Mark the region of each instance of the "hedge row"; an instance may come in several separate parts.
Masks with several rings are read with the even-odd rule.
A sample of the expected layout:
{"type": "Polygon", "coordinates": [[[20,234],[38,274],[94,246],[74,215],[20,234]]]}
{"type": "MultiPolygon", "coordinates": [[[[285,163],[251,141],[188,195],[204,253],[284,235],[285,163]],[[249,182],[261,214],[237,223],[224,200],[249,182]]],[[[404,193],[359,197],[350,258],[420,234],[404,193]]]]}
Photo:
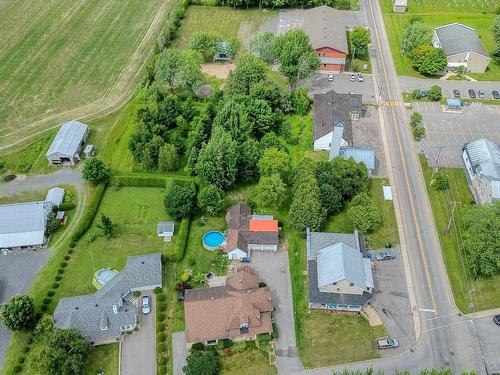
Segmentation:
{"type": "Polygon", "coordinates": [[[120,186],[148,187],[159,187],[163,188],[172,183],[183,185],[188,185],[192,182],[189,178],[184,179],[180,178],[165,176],[158,176],[126,175],[117,175],[111,177],[111,185],[120,186]]]}
{"type": "Polygon", "coordinates": [[[176,262],[181,261],[184,255],[185,250],[187,243],[188,236],[190,227],[190,217],[182,219],[180,226],[179,231],[175,240],[176,241],[174,247],[173,251],[166,256],[166,260],[172,262],[176,262]]]}
{"type": "Polygon", "coordinates": [[[89,228],[95,216],[105,191],[106,186],[104,183],[100,183],[96,188],[90,197],[89,202],[84,212],[83,216],[75,230],[71,238],[72,242],[78,241],[86,232],[89,228]]]}
{"type": "Polygon", "coordinates": [[[170,44],[170,42],[174,40],[177,35],[177,31],[180,25],[181,21],[184,17],[190,2],[189,0],[180,0],[172,9],[169,16],[169,19],[163,33],[162,34],[159,39],[158,47],[159,53],[170,44]]]}

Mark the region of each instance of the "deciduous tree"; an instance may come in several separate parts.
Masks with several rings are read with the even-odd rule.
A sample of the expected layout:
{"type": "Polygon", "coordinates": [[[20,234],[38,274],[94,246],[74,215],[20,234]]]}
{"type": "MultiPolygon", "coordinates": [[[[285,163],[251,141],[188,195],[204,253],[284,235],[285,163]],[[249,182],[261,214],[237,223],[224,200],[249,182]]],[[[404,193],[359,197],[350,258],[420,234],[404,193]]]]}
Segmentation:
{"type": "Polygon", "coordinates": [[[242,178],[240,179],[245,182],[256,182],[259,176],[259,172],[257,166],[262,154],[262,148],[260,144],[254,138],[249,138],[238,147],[238,157],[237,164],[238,176],[242,178]]]}
{"type": "Polygon", "coordinates": [[[32,298],[26,295],[16,295],[1,306],[0,311],[0,320],[9,330],[14,331],[28,330],[33,328],[36,320],[35,317],[35,307],[32,298]]]}
{"type": "Polygon", "coordinates": [[[222,39],[220,35],[214,32],[197,31],[192,34],[189,44],[189,48],[200,53],[202,56],[204,61],[208,62],[212,61],[214,56],[218,50],[219,46],[222,41],[222,39]]]}
{"type": "Polygon", "coordinates": [[[107,215],[101,214],[100,224],[99,222],[96,226],[96,227],[100,229],[105,237],[110,238],[112,235],[114,230],[114,226],[111,220],[107,215]]]}
{"type": "Polygon", "coordinates": [[[429,25],[422,22],[412,22],[404,29],[401,41],[401,49],[403,54],[407,55],[411,53],[417,46],[422,45],[432,45],[433,28],[429,25]]]}
{"type": "Polygon", "coordinates": [[[171,144],[164,144],[160,149],[159,153],[158,162],[158,170],[165,172],[173,172],[179,168],[179,156],[177,150],[175,146],[171,144]]]}
{"type": "Polygon", "coordinates": [[[260,58],[269,63],[272,63],[273,57],[271,52],[272,46],[274,39],[274,33],[267,31],[269,32],[259,32],[254,35],[251,41],[251,52],[257,54],[260,58]]]}
{"type": "Polygon", "coordinates": [[[264,150],[264,151],[258,163],[259,172],[261,176],[268,176],[277,175],[283,178],[287,176],[290,171],[290,160],[289,156],[286,152],[279,150],[275,148],[268,148],[264,150]]]}
{"type": "Polygon", "coordinates": [[[194,350],[189,353],[187,358],[186,365],[183,369],[185,375],[218,375],[219,369],[218,356],[216,352],[212,351],[206,351],[194,350]]]}
{"type": "Polygon", "coordinates": [[[257,188],[257,198],[260,203],[261,204],[266,207],[279,207],[283,201],[285,197],[286,189],[286,185],[278,174],[274,174],[270,176],[262,176],[259,181],[257,188]]]}
{"type": "Polygon", "coordinates": [[[108,182],[110,175],[110,170],[103,161],[96,157],[92,157],[87,159],[86,158],[82,171],[82,177],[86,180],[91,182],[95,184],[102,182],[108,182]]]}
{"type": "Polygon", "coordinates": [[[208,185],[201,190],[198,195],[198,205],[200,209],[210,215],[214,216],[221,212],[224,208],[224,192],[216,186],[212,185],[208,185]]]}
{"type": "Polygon", "coordinates": [[[368,233],[378,229],[382,222],[381,214],[369,196],[365,193],[361,193],[353,198],[348,209],[347,214],[354,227],[363,233],[368,233]]]}
{"type": "Polygon", "coordinates": [[[239,58],[233,71],[231,71],[226,82],[225,91],[228,95],[235,95],[239,94],[248,95],[252,87],[260,82],[264,82],[268,68],[267,67],[263,60],[258,57],[251,55],[244,55],[239,58]]]}
{"type": "Polygon", "coordinates": [[[349,36],[351,47],[352,59],[357,55],[368,55],[368,46],[371,41],[371,37],[369,29],[362,27],[357,27],[352,30],[349,36]]]}
{"type": "Polygon", "coordinates": [[[164,199],[164,205],[166,213],[173,217],[174,219],[179,220],[192,214],[196,208],[196,189],[192,186],[184,186],[177,184],[173,184],[168,191],[164,199]]]}
{"type": "Polygon", "coordinates": [[[335,158],[330,162],[332,166],[332,176],[333,186],[341,193],[343,198],[345,201],[349,200],[354,196],[362,192],[367,190],[369,183],[369,179],[366,167],[363,163],[356,163],[353,158],[345,159],[339,156],[335,158]]]}

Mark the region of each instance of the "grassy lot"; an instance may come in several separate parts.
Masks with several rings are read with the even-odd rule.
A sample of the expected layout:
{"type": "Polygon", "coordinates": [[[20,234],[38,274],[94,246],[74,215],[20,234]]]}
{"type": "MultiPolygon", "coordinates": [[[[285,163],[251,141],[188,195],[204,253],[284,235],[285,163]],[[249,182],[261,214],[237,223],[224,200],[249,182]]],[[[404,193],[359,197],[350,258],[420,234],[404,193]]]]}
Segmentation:
{"type": "Polygon", "coordinates": [[[190,6],[180,28],[178,33],[178,37],[174,43],[177,47],[187,48],[192,33],[198,31],[207,31],[216,32],[221,35],[223,39],[228,39],[237,37],[241,40],[243,49],[248,49],[249,42],[253,33],[259,30],[260,26],[267,20],[272,17],[277,15],[277,11],[268,11],[264,12],[258,9],[247,9],[245,10],[226,7],[198,6],[190,6]]]}
{"type": "Polygon", "coordinates": [[[92,113],[98,101],[104,98],[108,103],[118,99],[124,92],[124,86],[129,83],[140,68],[155,42],[155,32],[167,12],[162,12],[152,28],[152,33],[146,34],[162,4],[162,0],[138,1],[110,1],[103,3],[98,0],[83,1],[47,2],[43,0],[31,0],[21,3],[6,1],[0,3],[0,38],[3,44],[0,53],[2,68],[0,72],[0,122],[4,125],[0,130],[0,146],[10,145],[14,141],[20,141],[65,119],[63,112],[86,106],[84,113],[92,113]],[[49,116],[55,116],[53,122],[45,121],[49,116]],[[40,123],[34,124],[37,120],[45,120],[40,123]]]}
{"type": "MultiPolygon", "coordinates": [[[[398,74],[403,75],[425,78],[412,68],[410,60],[406,57],[400,55],[400,41],[403,30],[413,15],[421,16],[424,22],[434,27],[454,22],[461,22],[476,29],[486,51],[491,52],[495,47],[495,45],[491,31],[491,26],[495,17],[495,2],[488,0],[460,0],[456,1],[450,0],[414,0],[409,2],[408,12],[404,14],[396,14],[392,12],[392,0],[381,0],[382,8],[385,23],[394,61],[398,74]]],[[[500,80],[500,65],[492,61],[489,65],[489,69],[484,73],[480,74],[476,73],[467,74],[478,80],[500,80]]]]}
{"type": "Polygon", "coordinates": [[[119,375],[118,363],[119,351],[119,346],[118,342],[113,344],[101,345],[102,346],[92,347],[85,370],[84,375],[96,375],[100,371],[107,375],[119,375]]]}
{"type": "Polygon", "coordinates": [[[47,194],[47,190],[39,190],[35,191],[28,191],[13,195],[3,196],[0,197],[0,204],[9,204],[25,202],[37,201],[44,200],[47,194]]]}
{"type": "Polygon", "coordinates": [[[272,375],[277,373],[277,369],[273,366],[269,364],[269,358],[261,351],[257,349],[248,350],[248,348],[245,352],[239,353],[234,353],[229,356],[222,356],[220,361],[221,363],[219,374],[222,375],[252,375],[256,374],[263,375],[272,375]]]}
{"type": "Polygon", "coordinates": [[[467,253],[460,245],[460,241],[463,231],[463,227],[461,219],[464,211],[473,199],[469,191],[465,174],[463,168],[451,169],[444,169],[449,179],[450,187],[449,191],[438,191],[429,187],[433,169],[429,167],[425,158],[421,155],[421,163],[427,187],[446,267],[451,286],[457,306],[463,313],[474,312],[469,305],[470,301],[468,291],[473,289],[472,299],[476,310],[482,310],[500,307],[500,291],[498,287],[500,280],[500,275],[490,278],[481,277],[474,281],[468,272],[466,266],[467,253]],[[449,202],[458,201],[455,211],[455,220],[448,235],[445,235],[443,229],[448,225],[452,207],[449,202]]]}

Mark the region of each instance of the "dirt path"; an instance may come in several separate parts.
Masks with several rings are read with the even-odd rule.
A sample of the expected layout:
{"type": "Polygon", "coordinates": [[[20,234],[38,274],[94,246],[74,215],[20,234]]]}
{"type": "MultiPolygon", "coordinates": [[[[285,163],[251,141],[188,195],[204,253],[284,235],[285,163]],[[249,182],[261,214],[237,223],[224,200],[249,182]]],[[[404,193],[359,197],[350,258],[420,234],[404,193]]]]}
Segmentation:
{"type": "Polygon", "coordinates": [[[144,58],[144,51],[157,33],[161,25],[161,21],[173,5],[173,1],[165,1],[158,10],[143,38],[134,52],[131,54],[129,62],[121,72],[114,85],[108,89],[106,93],[101,97],[92,102],[77,108],[57,113],[32,123],[19,125],[17,129],[0,137],[0,153],[7,152],[13,149],[17,146],[24,144],[38,136],[45,133],[49,130],[59,127],[61,122],[69,118],[77,118],[81,120],[89,120],[104,116],[118,109],[127,102],[132,95],[140,79],[140,74],[154,52],[153,47],[144,58]],[[22,136],[13,140],[13,136],[30,128],[36,130],[28,136],[22,136]]]}

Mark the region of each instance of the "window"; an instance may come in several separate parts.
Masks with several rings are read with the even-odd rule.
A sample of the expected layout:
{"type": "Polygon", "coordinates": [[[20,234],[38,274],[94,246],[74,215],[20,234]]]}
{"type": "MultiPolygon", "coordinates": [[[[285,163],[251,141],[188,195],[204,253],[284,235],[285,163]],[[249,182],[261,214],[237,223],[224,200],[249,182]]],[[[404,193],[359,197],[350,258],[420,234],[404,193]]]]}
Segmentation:
{"type": "Polygon", "coordinates": [[[351,282],[350,285],[351,287],[354,286],[354,283],[351,282]]]}
{"type": "Polygon", "coordinates": [[[332,285],[337,285],[337,282],[333,282],[332,285]]]}
{"type": "Polygon", "coordinates": [[[249,332],[249,327],[248,323],[241,323],[240,326],[240,334],[248,334],[249,332]]]}
{"type": "Polygon", "coordinates": [[[351,111],[351,119],[354,120],[358,120],[359,118],[359,111],[355,110],[353,111],[351,111]]]}
{"type": "Polygon", "coordinates": [[[217,340],[208,340],[207,343],[207,345],[215,345],[217,342],[217,340]]]}

